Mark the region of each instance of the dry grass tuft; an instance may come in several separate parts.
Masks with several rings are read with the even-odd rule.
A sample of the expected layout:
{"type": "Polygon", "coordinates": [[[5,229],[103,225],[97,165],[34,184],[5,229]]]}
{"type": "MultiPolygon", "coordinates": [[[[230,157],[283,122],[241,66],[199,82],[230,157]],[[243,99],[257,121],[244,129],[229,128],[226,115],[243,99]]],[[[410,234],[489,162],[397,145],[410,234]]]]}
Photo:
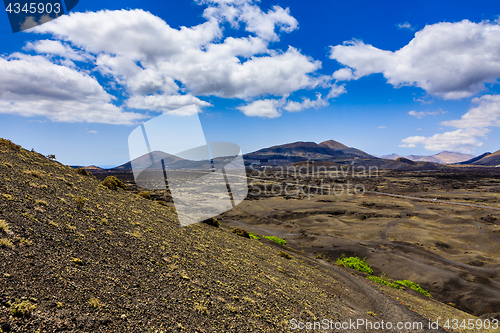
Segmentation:
{"type": "Polygon", "coordinates": [[[5,220],[0,220],[0,233],[6,233],[11,230],[10,229],[10,228],[8,224],[5,220]]]}
{"type": "Polygon", "coordinates": [[[43,173],[39,171],[33,170],[27,170],[23,172],[26,173],[24,174],[30,175],[34,177],[42,179],[41,178],[43,177],[43,173]]]}
{"type": "Polygon", "coordinates": [[[10,248],[10,249],[14,248],[14,246],[13,244],[9,239],[5,238],[1,238],[0,241],[0,248],[10,248]]]}
{"type": "Polygon", "coordinates": [[[145,199],[150,200],[151,200],[151,196],[149,192],[147,191],[142,191],[137,194],[145,199]]]}

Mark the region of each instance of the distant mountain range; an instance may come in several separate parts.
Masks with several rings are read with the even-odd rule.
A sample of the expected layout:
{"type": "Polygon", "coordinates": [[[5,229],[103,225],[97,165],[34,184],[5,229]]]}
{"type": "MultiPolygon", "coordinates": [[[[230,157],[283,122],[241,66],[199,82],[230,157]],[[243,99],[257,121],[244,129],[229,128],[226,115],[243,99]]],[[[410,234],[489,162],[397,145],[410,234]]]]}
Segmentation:
{"type": "MultiPolygon", "coordinates": [[[[364,165],[376,165],[382,168],[394,169],[407,168],[429,169],[436,168],[436,164],[454,164],[486,166],[495,166],[500,165],[500,150],[493,153],[485,153],[476,157],[474,155],[445,151],[429,156],[414,155],[402,156],[394,154],[379,156],[371,155],[361,150],[343,144],[333,140],[329,140],[319,143],[302,141],[264,148],[244,155],[245,164],[249,165],[253,163],[264,165],[284,165],[298,162],[313,161],[337,163],[352,163],[364,165]]],[[[212,163],[208,160],[198,161],[191,161],[161,152],[155,151],[150,155],[146,154],[134,160],[134,165],[139,168],[160,169],[162,159],[165,166],[171,169],[196,168],[210,168],[212,163]],[[151,158],[155,162],[151,166],[151,158]]],[[[131,161],[111,169],[117,171],[133,170],[131,161]]],[[[97,172],[100,168],[93,166],[86,168],[97,172]]],[[[222,157],[217,159],[226,160],[222,157]]]]}
{"type": "Polygon", "coordinates": [[[414,155],[402,156],[395,154],[386,155],[382,156],[376,156],[384,159],[388,159],[395,160],[399,158],[404,158],[411,161],[419,161],[436,163],[445,164],[452,164],[466,161],[474,158],[474,155],[466,154],[455,152],[444,151],[437,154],[429,156],[414,155]]]}
{"type": "Polygon", "coordinates": [[[81,168],[85,169],[89,171],[96,170],[105,170],[102,168],[94,165],[88,166],[72,165],[69,167],[76,169],[81,168]]]}

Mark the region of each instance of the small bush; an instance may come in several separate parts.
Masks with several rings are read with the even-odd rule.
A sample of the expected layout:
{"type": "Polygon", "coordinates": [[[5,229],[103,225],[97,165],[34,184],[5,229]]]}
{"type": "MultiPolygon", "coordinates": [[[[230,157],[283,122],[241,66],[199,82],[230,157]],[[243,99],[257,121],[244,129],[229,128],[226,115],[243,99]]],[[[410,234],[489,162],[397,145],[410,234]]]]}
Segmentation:
{"type": "Polygon", "coordinates": [[[431,293],[430,292],[423,289],[417,284],[411,281],[407,280],[399,280],[395,282],[408,287],[428,297],[431,297],[431,293]]]}
{"type": "Polygon", "coordinates": [[[14,200],[13,196],[9,194],[2,194],[2,196],[5,200],[9,200],[10,201],[14,200]]]}
{"type": "Polygon", "coordinates": [[[85,199],[81,196],[80,196],[75,199],[75,202],[78,210],[80,210],[84,207],[85,201],[85,199]]]}
{"type": "Polygon", "coordinates": [[[284,251],[280,251],[278,254],[279,256],[287,259],[291,259],[292,258],[288,253],[284,251]]]}
{"type": "Polygon", "coordinates": [[[275,236],[261,236],[264,238],[272,241],[278,244],[282,245],[286,245],[287,244],[287,240],[286,242],[285,240],[275,236]]]}
{"type": "Polygon", "coordinates": [[[84,176],[89,176],[92,174],[84,168],[77,168],[76,171],[76,173],[84,176]]]}
{"type": "Polygon", "coordinates": [[[48,203],[46,201],[42,200],[35,200],[35,203],[41,206],[48,206],[48,203]]]}
{"type": "Polygon", "coordinates": [[[11,312],[13,316],[18,317],[29,317],[34,310],[36,309],[36,305],[32,303],[28,300],[24,300],[22,301],[16,300],[16,303],[12,304],[11,305],[11,312]]]}
{"type": "Polygon", "coordinates": [[[211,226],[219,228],[221,224],[217,219],[213,218],[209,218],[209,219],[203,221],[203,223],[204,223],[211,226]]]}
{"type": "Polygon", "coordinates": [[[244,229],[240,229],[236,228],[237,229],[233,229],[232,232],[242,237],[249,238],[250,238],[250,237],[249,233],[245,230],[244,229]]]}
{"type": "Polygon", "coordinates": [[[250,238],[258,240],[260,240],[260,237],[257,235],[253,233],[249,232],[249,234],[250,238]]]}
{"type": "Polygon", "coordinates": [[[50,160],[55,160],[56,158],[56,156],[52,154],[48,155],[45,157],[50,160]]]}
{"type": "Polygon", "coordinates": [[[159,200],[155,202],[158,203],[160,205],[164,206],[168,206],[166,202],[162,200],[159,200]]]}
{"type": "Polygon", "coordinates": [[[1,238],[0,241],[0,248],[11,248],[11,250],[14,246],[13,244],[9,239],[5,238],[1,238]]]}
{"type": "Polygon", "coordinates": [[[147,191],[142,191],[137,194],[145,199],[150,200],[151,200],[151,196],[149,192],[147,191]]]}
{"type": "Polygon", "coordinates": [[[83,261],[81,259],[77,258],[71,258],[71,261],[76,264],[79,265],[83,265],[83,261]]]}
{"type": "Polygon", "coordinates": [[[364,259],[360,259],[359,257],[345,257],[345,254],[341,254],[341,255],[340,259],[339,257],[336,262],[337,266],[341,266],[351,268],[361,272],[364,272],[369,274],[373,274],[373,271],[369,266],[364,259]]]}
{"type": "Polygon", "coordinates": [[[10,229],[8,223],[4,220],[0,220],[0,233],[7,233],[10,229]]]}
{"type": "Polygon", "coordinates": [[[96,309],[101,307],[102,305],[101,301],[99,299],[92,297],[91,299],[90,297],[89,303],[92,307],[96,309]]]}
{"type": "Polygon", "coordinates": [[[126,189],[126,187],[124,183],[119,180],[114,176],[109,176],[105,178],[101,184],[104,186],[105,186],[112,190],[116,190],[118,188],[126,189]]]}
{"type": "Polygon", "coordinates": [[[370,275],[365,278],[372,280],[372,281],[380,283],[390,287],[395,288],[401,290],[402,288],[403,287],[399,285],[391,282],[386,279],[370,275]]]}

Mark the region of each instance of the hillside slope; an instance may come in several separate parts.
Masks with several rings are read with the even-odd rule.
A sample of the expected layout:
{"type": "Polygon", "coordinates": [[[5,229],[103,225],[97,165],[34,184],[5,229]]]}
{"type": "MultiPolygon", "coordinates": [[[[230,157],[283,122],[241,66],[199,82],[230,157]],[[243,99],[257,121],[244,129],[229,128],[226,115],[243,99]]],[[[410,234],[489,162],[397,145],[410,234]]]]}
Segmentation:
{"type": "Polygon", "coordinates": [[[473,162],[472,164],[475,165],[491,166],[495,166],[500,165],[500,150],[496,151],[496,152],[489,154],[478,160],[473,162]]]}
{"type": "MultiPolygon", "coordinates": [[[[183,228],[179,228],[174,210],[120,189],[114,191],[102,186],[94,177],[79,174],[71,168],[49,160],[37,153],[28,151],[0,138],[0,217],[4,226],[0,231],[1,244],[0,251],[0,328],[4,331],[23,332],[281,332],[289,330],[291,318],[308,321],[326,318],[332,321],[354,319],[374,320],[372,313],[378,314],[376,320],[423,321],[427,320],[380,292],[364,279],[324,262],[314,261],[290,249],[269,242],[240,237],[227,230],[200,223],[183,228]],[[21,304],[35,306],[30,315],[14,316],[12,309],[21,304]],[[291,260],[277,254],[282,250],[290,252],[291,260]]],[[[420,299],[432,316],[437,317],[451,308],[436,302],[420,299]]],[[[452,308],[456,316],[467,315],[452,308]]]]}
{"type": "Polygon", "coordinates": [[[489,152],[487,152],[480,155],[470,159],[469,160],[457,163],[458,164],[464,165],[468,164],[472,164],[477,161],[478,161],[492,154],[489,152]]]}

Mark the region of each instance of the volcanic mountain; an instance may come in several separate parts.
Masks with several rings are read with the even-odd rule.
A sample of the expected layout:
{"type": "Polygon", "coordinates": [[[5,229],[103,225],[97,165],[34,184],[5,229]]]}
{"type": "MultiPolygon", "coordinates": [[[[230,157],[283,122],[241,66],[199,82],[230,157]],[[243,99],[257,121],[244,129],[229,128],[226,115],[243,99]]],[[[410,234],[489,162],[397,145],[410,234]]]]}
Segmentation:
{"type": "Polygon", "coordinates": [[[272,161],[278,163],[297,162],[310,160],[315,161],[333,161],[351,160],[355,158],[362,159],[377,159],[375,157],[355,148],[350,148],[334,140],[328,140],[318,144],[314,142],[297,142],[280,145],[262,149],[245,155],[244,157],[247,163],[267,161],[272,161]]]}
{"type": "Polygon", "coordinates": [[[171,169],[194,168],[211,168],[210,160],[194,161],[183,159],[183,158],[159,151],[154,151],[149,154],[143,155],[133,160],[111,169],[113,171],[132,170],[132,166],[137,169],[146,169],[148,168],[156,170],[162,170],[162,161],[164,166],[171,169]]]}

